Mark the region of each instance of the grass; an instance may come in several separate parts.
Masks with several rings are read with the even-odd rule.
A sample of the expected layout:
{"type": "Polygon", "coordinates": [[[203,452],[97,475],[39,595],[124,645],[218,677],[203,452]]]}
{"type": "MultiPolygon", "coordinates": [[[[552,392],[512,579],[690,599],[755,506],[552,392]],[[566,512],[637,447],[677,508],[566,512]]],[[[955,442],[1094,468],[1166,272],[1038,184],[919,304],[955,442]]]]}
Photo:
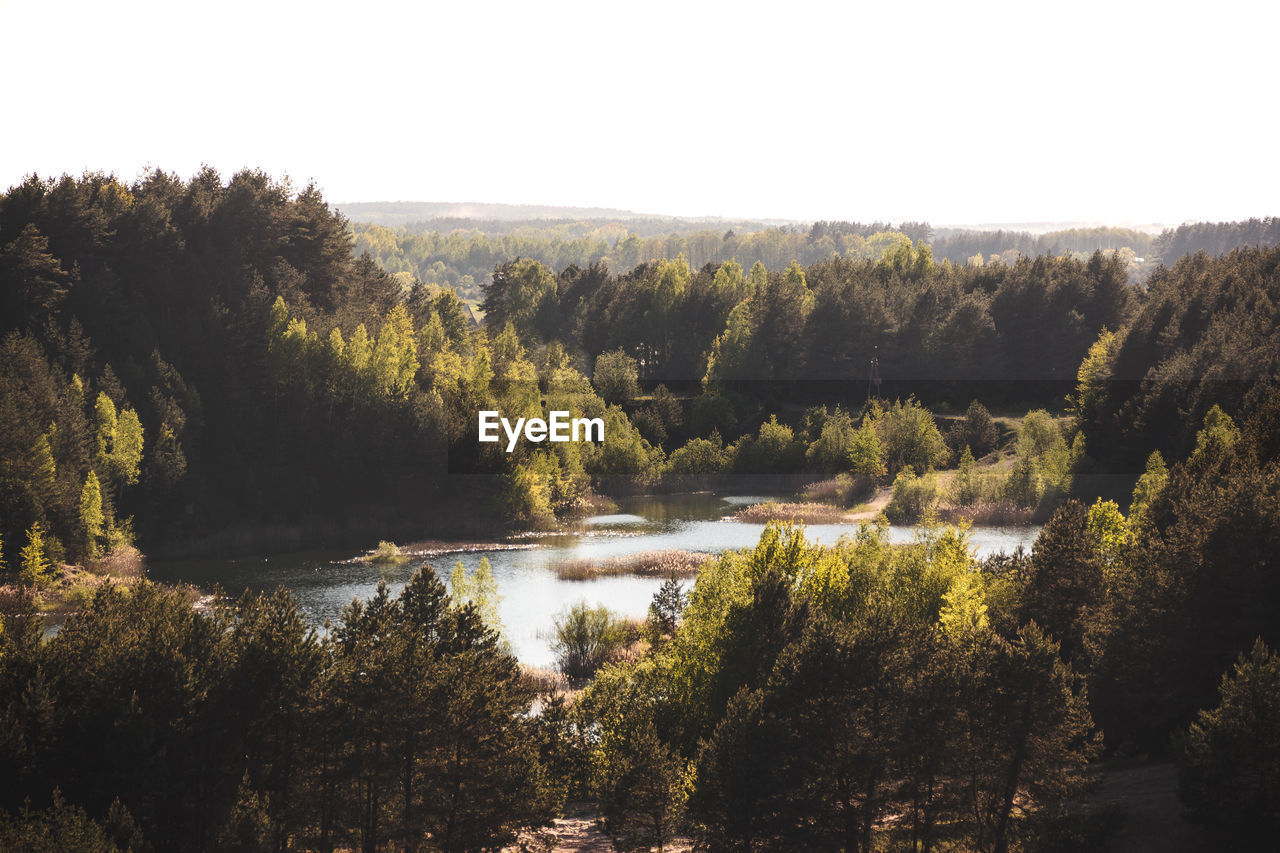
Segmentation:
{"type": "Polygon", "coordinates": [[[975,525],[1005,527],[1030,525],[1035,519],[1035,510],[1009,503],[993,502],[980,502],[969,506],[959,506],[944,504],[937,508],[936,513],[938,520],[948,523],[967,521],[975,525]]]}
{"type": "Polygon", "coordinates": [[[568,691],[569,683],[565,675],[557,670],[520,664],[520,673],[522,681],[530,692],[542,694],[564,693],[568,691]]]}
{"type": "MultiPolygon", "coordinates": [[[[30,591],[38,610],[43,613],[59,614],[76,612],[88,604],[101,586],[111,585],[130,586],[144,576],[144,563],[141,553],[132,546],[118,546],[99,559],[89,562],[87,566],[64,564],[55,567],[52,583],[48,587],[30,591]]],[[[7,596],[21,594],[16,587],[4,587],[7,596]]]]}
{"type": "Polygon", "coordinates": [[[606,576],[630,575],[668,577],[686,577],[696,574],[704,564],[715,557],[710,554],[679,549],[666,550],[648,550],[624,557],[615,557],[600,561],[584,560],[572,560],[556,566],[555,570],[559,579],[583,581],[606,576]]]}
{"type": "Polygon", "coordinates": [[[734,520],[749,523],[767,523],[773,521],[791,521],[814,524],[840,523],[846,519],[847,511],[834,505],[815,503],[780,502],[771,501],[746,507],[735,514],[734,520]]]}

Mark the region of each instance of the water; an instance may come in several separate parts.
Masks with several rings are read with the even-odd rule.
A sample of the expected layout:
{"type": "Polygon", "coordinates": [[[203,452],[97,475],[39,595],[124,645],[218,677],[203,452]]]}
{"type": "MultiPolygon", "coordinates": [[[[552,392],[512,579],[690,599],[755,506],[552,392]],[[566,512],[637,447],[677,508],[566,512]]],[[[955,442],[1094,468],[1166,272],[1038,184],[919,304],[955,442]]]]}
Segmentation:
{"type": "MultiPolygon", "coordinates": [[[[702,494],[643,496],[620,500],[618,513],[586,519],[571,531],[550,536],[514,539],[523,549],[455,554],[389,566],[344,562],[352,554],[318,550],[256,559],[154,562],[148,570],[151,578],[167,582],[188,582],[207,589],[217,584],[233,595],[244,589],[267,592],[283,585],[293,593],[307,617],[318,625],[326,619],[337,621],[343,607],[355,597],[368,598],[383,579],[395,595],[423,562],[431,565],[439,576],[446,579],[459,559],[471,571],[484,556],[489,559],[502,598],[500,610],[506,636],[519,660],[530,665],[548,667],[555,665],[550,647],[553,618],[577,601],[602,604],[628,617],[643,618],[662,578],[611,576],[581,582],[558,579],[553,567],[571,560],[617,558],[648,550],[682,549],[717,553],[755,545],[764,526],[724,520],[739,508],[765,499],[759,496],[702,494]]],[[[979,557],[1032,545],[1038,529],[1030,527],[1008,528],[972,528],[970,540],[979,557]]],[[[858,524],[816,524],[805,527],[809,540],[831,545],[843,534],[856,532],[858,524]]],[[[889,541],[910,542],[917,535],[914,527],[890,527],[889,541]]]]}

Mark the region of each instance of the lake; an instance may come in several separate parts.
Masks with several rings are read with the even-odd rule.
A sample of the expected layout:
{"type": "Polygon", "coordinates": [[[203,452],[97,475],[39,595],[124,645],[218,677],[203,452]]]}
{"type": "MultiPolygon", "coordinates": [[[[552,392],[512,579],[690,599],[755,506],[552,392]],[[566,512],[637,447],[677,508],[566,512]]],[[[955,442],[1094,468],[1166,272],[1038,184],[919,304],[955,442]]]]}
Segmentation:
{"type": "MultiPolygon", "coordinates": [[[[208,590],[218,583],[231,595],[245,589],[270,591],[282,585],[291,591],[310,621],[336,620],[353,597],[368,598],[385,579],[394,595],[425,561],[445,580],[459,559],[469,570],[488,557],[502,598],[500,609],[506,636],[520,661],[543,668],[555,665],[550,646],[553,617],[577,601],[602,604],[626,616],[642,619],[662,578],[613,576],[580,581],[559,580],[553,567],[568,561],[620,557],[648,550],[682,549],[715,553],[754,546],[765,526],[725,520],[737,509],[766,499],[761,496],[702,493],[679,495],[641,496],[619,499],[617,513],[584,519],[568,530],[550,535],[515,537],[511,541],[526,548],[446,555],[389,566],[349,561],[351,552],[312,551],[256,558],[151,562],[147,572],[152,579],[169,583],[186,582],[208,590]]],[[[979,557],[1032,545],[1039,528],[973,527],[969,540],[979,557]]],[[[807,524],[805,533],[810,540],[832,545],[842,534],[857,532],[858,524],[807,524]]],[[[917,534],[915,527],[890,527],[889,541],[911,542],[917,534]]]]}

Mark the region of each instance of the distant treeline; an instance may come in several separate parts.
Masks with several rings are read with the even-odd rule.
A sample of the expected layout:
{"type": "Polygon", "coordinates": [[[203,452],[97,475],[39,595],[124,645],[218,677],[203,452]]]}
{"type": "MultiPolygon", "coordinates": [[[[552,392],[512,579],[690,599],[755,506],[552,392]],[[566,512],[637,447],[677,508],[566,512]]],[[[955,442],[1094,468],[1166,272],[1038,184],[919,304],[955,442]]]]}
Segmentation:
{"type": "Polygon", "coordinates": [[[1154,242],[1153,247],[1155,254],[1167,263],[1185,255],[1201,251],[1211,255],[1222,254],[1236,248],[1249,246],[1263,248],[1280,244],[1280,218],[1269,217],[1261,219],[1255,218],[1238,222],[1222,222],[1214,223],[1202,222],[1185,224],[1174,229],[1164,231],[1154,242]]]}
{"type": "Polygon", "coordinates": [[[759,260],[770,270],[780,270],[793,260],[805,266],[837,257],[877,260],[890,248],[905,239],[930,244],[935,259],[960,265],[999,260],[1012,265],[1020,256],[1071,255],[1081,259],[1097,251],[1119,254],[1125,261],[1131,283],[1142,281],[1159,263],[1170,265],[1182,256],[1200,251],[1216,255],[1243,246],[1265,247],[1280,243],[1280,220],[1271,218],[1234,223],[1201,223],[1184,225],[1156,236],[1142,230],[1101,226],[1064,229],[1045,233],[1011,230],[936,229],[924,222],[870,223],[816,221],[808,226],[666,218],[509,219],[449,216],[391,226],[383,223],[397,221],[379,213],[376,224],[358,220],[362,208],[348,205],[355,217],[356,252],[369,253],[387,272],[457,289],[462,298],[473,301],[495,265],[518,257],[537,260],[558,271],[570,265],[585,266],[602,262],[615,272],[625,272],[644,262],[685,257],[694,268],[735,259],[747,268],[759,260]]]}
{"type": "Polygon", "coordinates": [[[1011,265],[1020,256],[1073,254],[1081,259],[1097,251],[1121,253],[1134,280],[1146,273],[1153,237],[1141,231],[1114,228],[1073,229],[1040,235],[1013,231],[941,231],[921,222],[886,223],[816,222],[806,228],[739,223],[713,230],[698,220],[601,220],[519,221],[454,218],[432,220],[398,228],[355,222],[356,253],[367,253],[390,273],[433,284],[455,288],[464,299],[475,300],[495,265],[518,258],[534,259],[558,271],[570,265],[585,266],[602,262],[613,272],[625,272],[649,261],[675,259],[682,254],[693,268],[735,260],[746,268],[760,261],[768,270],[780,270],[793,260],[804,266],[836,258],[879,260],[888,250],[905,241],[929,243],[936,260],[962,265],[999,260],[1011,265]]]}
{"type": "Polygon", "coordinates": [[[1095,227],[1091,228],[1076,228],[1039,234],[1022,231],[940,230],[937,237],[931,245],[937,258],[963,263],[975,256],[1003,255],[1010,251],[1029,256],[1048,254],[1091,253],[1098,250],[1109,251],[1128,249],[1137,257],[1149,259],[1154,238],[1150,233],[1127,228],[1095,227]]]}

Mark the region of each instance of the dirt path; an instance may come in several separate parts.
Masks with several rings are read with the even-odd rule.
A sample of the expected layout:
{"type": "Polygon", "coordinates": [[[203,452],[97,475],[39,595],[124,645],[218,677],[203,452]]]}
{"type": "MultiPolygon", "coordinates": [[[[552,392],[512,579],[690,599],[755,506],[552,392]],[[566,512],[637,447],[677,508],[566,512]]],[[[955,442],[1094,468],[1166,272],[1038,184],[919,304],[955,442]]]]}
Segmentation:
{"type": "Polygon", "coordinates": [[[891,498],[892,490],[889,486],[878,489],[872,498],[863,509],[845,514],[845,519],[850,522],[873,521],[885,509],[891,498]]]}

